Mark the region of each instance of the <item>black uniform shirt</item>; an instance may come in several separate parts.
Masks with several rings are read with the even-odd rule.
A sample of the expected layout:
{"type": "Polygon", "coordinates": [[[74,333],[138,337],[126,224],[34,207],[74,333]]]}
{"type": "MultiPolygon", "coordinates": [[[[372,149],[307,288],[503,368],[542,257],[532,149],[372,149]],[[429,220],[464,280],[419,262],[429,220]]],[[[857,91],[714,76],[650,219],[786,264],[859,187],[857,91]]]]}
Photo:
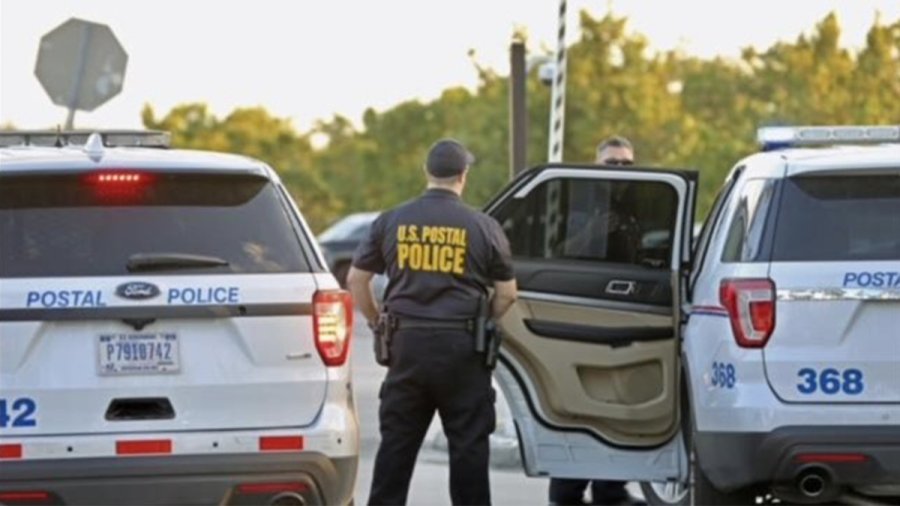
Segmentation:
{"type": "Polygon", "coordinates": [[[499,224],[492,218],[467,206],[454,192],[432,188],[418,199],[385,212],[374,222],[368,239],[360,245],[352,262],[355,268],[379,274],[386,273],[389,279],[385,295],[385,305],[392,314],[413,317],[447,320],[469,319],[476,316],[479,299],[495,281],[510,281],[514,276],[509,243],[499,224]]]}

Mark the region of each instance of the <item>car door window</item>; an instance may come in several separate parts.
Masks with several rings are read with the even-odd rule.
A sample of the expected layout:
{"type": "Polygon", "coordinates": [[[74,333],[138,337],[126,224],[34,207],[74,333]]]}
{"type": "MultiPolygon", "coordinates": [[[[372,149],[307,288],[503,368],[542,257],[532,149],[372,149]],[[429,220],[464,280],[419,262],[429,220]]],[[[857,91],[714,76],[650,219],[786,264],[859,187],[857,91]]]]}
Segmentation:
{"type": "Polygon", "coordinates": [[[728,263],[739,262],[756,262],[761,260],[763,237],[768,214],[775,191],[776,181],[767,179],[754,179],[746,182],[736,202],[737,207],[731,221],[721,261],[728,263]]]}
{"type": "Polygon", "coordinates": [[[734,176],[725,183],[715,200],[711,209],[704,223],[698,240],[696,244],[693,257],[694,261],[693,267],[690,279],[690,292],[693,292],[693,288],[704,267],[709,249],[712,243],[713,233],[717,228],[717,224],[721,219],[725,206],[740,175],[743,170],[743,166],[736,170],[734,176]]]}
{"type": "Polygon", "coordinates": [[[663,269],[669,265],[672,253],[672,239],[678,207],[678,195],[670,185],[658,182],[588,179],[552,179],[540,185],[523,198],[510,200],[496,215],[510,240],[514,256],[524,259],[563,260],[638,265],[653,269],[663,269]]]}

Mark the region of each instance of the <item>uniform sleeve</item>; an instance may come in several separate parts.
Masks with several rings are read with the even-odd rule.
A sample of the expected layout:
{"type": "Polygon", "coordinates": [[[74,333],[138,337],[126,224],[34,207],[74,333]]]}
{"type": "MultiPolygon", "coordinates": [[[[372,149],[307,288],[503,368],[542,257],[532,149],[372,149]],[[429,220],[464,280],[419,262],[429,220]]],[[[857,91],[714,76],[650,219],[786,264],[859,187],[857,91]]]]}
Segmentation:
{"type": "Polygon", "coordinates": [[[510,245],[507,236],[499,224],[492,218],[488,218],[489,224],[488,230],[491,252],[491,259],[489,267],[489,277],[495,281],[511,281],[515,276],[510,245]]]}
{"type": "Polygon", "coordinates": [[[355,252],[352,264],[357,269],[378,274],[384,274],[386,267],[386,263],[383,254],[382,249],[384,230],[385,215],[383,214],[373,223],[368,236],[359,246],[355,252]]]}

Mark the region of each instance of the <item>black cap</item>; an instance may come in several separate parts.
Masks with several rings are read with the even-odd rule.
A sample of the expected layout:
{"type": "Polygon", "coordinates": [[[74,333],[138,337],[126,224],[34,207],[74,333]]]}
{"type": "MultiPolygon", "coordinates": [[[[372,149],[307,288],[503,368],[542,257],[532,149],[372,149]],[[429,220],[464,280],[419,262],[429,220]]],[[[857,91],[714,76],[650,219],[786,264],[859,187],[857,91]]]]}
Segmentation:
{"type": "Polygon", "coordinates": [[[458,141],[451,139],[443,139],[433,144],[429,151],[426,162],[426,169],[428,173],[435,177],[442,178],[447,178],[457,176],[463,173],[470,165],[474,163],[474,156],[458,141]]]}

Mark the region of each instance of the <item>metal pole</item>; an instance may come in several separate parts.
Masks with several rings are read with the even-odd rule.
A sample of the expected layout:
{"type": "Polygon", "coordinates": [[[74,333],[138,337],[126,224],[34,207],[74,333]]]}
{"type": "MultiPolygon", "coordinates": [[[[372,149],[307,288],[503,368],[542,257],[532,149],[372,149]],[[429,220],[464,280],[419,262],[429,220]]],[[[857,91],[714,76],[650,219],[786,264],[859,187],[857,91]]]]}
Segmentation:
{"type": "Polygon", "coordinates": [[[527,168],[527,131],[528,125],[526,91],[527,76],[526,65],[526,54],[524,42],[514,42],[510,47],[511,70],[510,77],[510,122],[511,126],[510,135],[510,175],[512,179],[527,168]]]}
{"type": "Polygon", "coordinates": [[[74,130],[74,118],[76,110],[75,108],[71,107],[68,110],[67,118],[65,124],[64,130],[69,131],[74,130]]]}
{"type": "Polygon", "coordinates": [[[74,119],[75,111],[78,107],[84,78],[84,74],[90,48],[90,42],[93,31],[93,25],[89,23],[85,23],[82,29],[80,42],[79,59],[76,69],[76,73],[68,103],[69,111],[66,123],[65,130],[74,130],[74,119]]]}
{"type": "Polygon", "coordinates": [[[555,72],[552,87],[551,111],[549,133],[549,143],[548,162],[553,163],[561,162],[563,157],[563,150],[565,115],[565,97],[566,79],[567,53],[565,41],[566,31],[567,0],[560,0],[559,15],[558,43],[555,58],[555,72]]]}

